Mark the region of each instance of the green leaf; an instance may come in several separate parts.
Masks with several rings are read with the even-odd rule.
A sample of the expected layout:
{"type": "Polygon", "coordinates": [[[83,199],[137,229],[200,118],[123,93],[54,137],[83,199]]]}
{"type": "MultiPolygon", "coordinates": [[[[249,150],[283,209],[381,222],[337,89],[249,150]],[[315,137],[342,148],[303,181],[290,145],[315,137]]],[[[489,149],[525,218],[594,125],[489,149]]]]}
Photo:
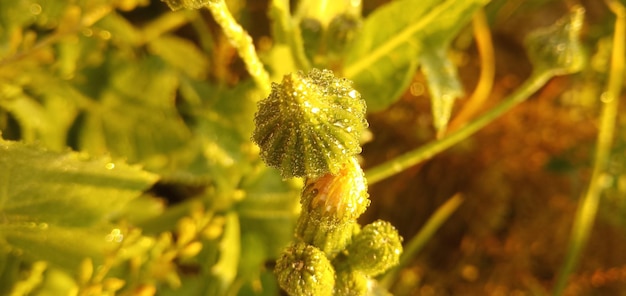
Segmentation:
{"type": "Polygon", "coordinates": [[[0,227],[3,242],[11,246],[15,252],[29,261],[44,260],[53,264],[70,272],[75,271],[83,259],[89,257],[97,264],[101,264],[106,253],[115,247],[118,244],[106,240],[106,234],[111,231],[113,227],[102,226],[87,228],[63,227],[41,223],[37,224],[25,223],[10,221],[0,227]],[[47,225],[45,228],[41,225],[47,225]]]}
{"type": "Polygon", "coordinates": [[[21,269],[20,266],[23,265],[22,259],[14,254],[12,254],[3,248],[0,248],[0,293],[3,295],[9,295],[12,287],[14,283],[18,281],[21,269]]]}
{"type": "Polygon", "coordinates": [[[255,101],[258,94],[252,83],[244,83],[234,88],[219,87],[203,81],[181,78],[180,92],[182,100],[179,106],[183,117],[187,120],[193,137],[186,143],[185,147],[169,155],[170,162],[167,168],[166,178],[181,181],[185,183],[206,183],[210,180],[214,184],[221,187],[220,194],[227,194],[235,188],[243,175],[248,171],[251,162],[259,157],[257,153],[249,139],[253,128],[253,119],[256,108],[255,101]]]}
{"type": "Polygon", "coordinates": [[[346,50],[344,69],[344,76],[354,81],[356,87],[367,101],[369,111],[375,111],[382,110],[399,98],[409,84],[418,64],[417,59],[422,49],[437,48],[447,44],[449,38],[453,38],[461,28],[467,24],[474,11],[485,4],[488,0],[452,0],[444,1],[430,0],[426,1],[410,0],[402,0],[392,2],[376,10],[364,21],[363,28],[346,50]]]}
{"type": "Polygon", "coordinates": [[[129,162],[141,162],[148,168],[155,171],[161,170],[168,165],[168,154],[182,147],[191,135],[178,114],[174,104],[175,94],[178,84],[177,75],[166,67],[160,59],[153,57],[148,57],[135,61],[115,56],[111,56],[112,61],[110,67],[113,74],[107,86],[99,95],[99,104],[89,110],[79,138],[79,147],[94,154],[110,153],[118,157],[126,157],[129,162]]]}
{"type": "Polygon", "coordinates": [[[102,256],[107,243],[105,239],[107,232],[112,229],[106,226],[106,220],[117,212],[128,202],[139,195],[156,181],[156,176],[125,164],[112,162],[108,159],[90,159],[86,155],[73,152],[58,153],[45,150],[17,142],[0,140],[0,211],[2,221],[0,228],[0,244],[7,244],[30,259],[50,261],[60,266],[70,269],[74,267],[86,256],[98,258],[102,256]]]}
{"type": "MultiPolygon", "coordinates": [[[[237,206],[237,212],[239,213],[242,226],[242,234],[254,236],[263,243],[267,257],[274,259],[293,237],[293,232],[299,206],[299,195],[302,185],[300,179],[283,181],[279,173],[273,169],[263,167],[260,173],[244,183],[243,188],[246,193],[245,198],[237,206]]],[[[244,245],[243,253],[249,251],[244,245]]]]}
{"type": "Polygon", "coordinates": [[[447,52],[444,47],[440,47],[433,50],[427,49],[423,50],[420,56],[420,60],[422,64],[422,70],[426,76],[431,99],[431,104],[434,126],[438,132],[444,131],[448,124],[455,99],[456,99],[464,94],[464,90],[459,80],[456,68],[452,61],[447,56],[447,52]]]}
{"type": "Polygon", "coordinates": [[[540,29],[530,34],[526,39],[526,45],[529,57],[534,67],[534,71],[538,73],[550,71],[555,73],[555,75],[564,75],[574,73],[580,71],[585,65],[587,58],[582,45],[579,39],[583,23],[585,10],[580,6],[564,17],[552,26],[540,29]]]}
{"type": "Polygon", "coordinates": [[[148,45],[148,47],[152,53],[160,57],[171,66],[192,78],[201,79],[205,77],[209,68],[209,61],[202,51],[190,41],[182,38],[171,35],[164,35],[151,41],[148,45]]]}
{"type": "MultiPolygon", "coordinates": [[[[300,28],[292,17],[290,11],[290,0],[271,0],[269,8],[268,15],[272,21],[271,24],[272,35],[275,45],[282,46],[288,46],[291,52],[284,55],[282,60],[287,59],[297,64],[300,70],[308,70],[310,67],[310,62],[306,56],[305,47],[305,43],[300,28]]],[[[281,63],[280,60],[275,63],[269,64],[274,68],[278,67],[281,63]]],[[[278,74],[284,75],[293,71],[292,70],[278,74]]],[[[279,79],[271,79],[275,81],[279,79]]]]}
{"type": "Polygon", "coordinates": [[[37,135],[42,133],[49,125],[48,119],[46,117],[44,107],[36,100],[24,93],[22,87],[18,85],[13,85],[9,83],[2,83],[0,86],[0,93],[2,93],[2,97],[0,97],[0,108],[5,109],[15,117],[19,123],[22,140],[31,142],[37,139],[37,135]]]}
{"type": "Polygon", "coordinates": [[[95,24],[96,28],[106,31],[100,31],[103,32],[108,32],[113,40],[123,48],[126,47],[137,45],[141,42],[142,37],[140,33],[131,23],[122,16],[116,12],[112,12],[107,15],[101,20],[95,24]]]}
{"type": "Polygon", "coordinates": [[[219,244],[220,255],[218,260],[214,266],[211,269],[213,276],[217,277],[220,284],[221,290],[220,295],[224,295],[225,289],[232,284],[237,274],[237,267],[239,263],[240,254],[241,238],[239,219],[235,212],[226,213],[226,221],[223,236],[219,244]]]}

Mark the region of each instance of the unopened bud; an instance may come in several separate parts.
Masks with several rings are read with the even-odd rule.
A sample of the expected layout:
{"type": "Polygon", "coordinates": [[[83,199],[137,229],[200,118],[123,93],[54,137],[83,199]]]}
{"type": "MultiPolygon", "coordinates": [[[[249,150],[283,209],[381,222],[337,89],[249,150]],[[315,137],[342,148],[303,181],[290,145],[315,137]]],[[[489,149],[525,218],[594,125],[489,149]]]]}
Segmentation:
{"type": "Polygon", "coordinates": [[[329,257],[333,257],[336,252],[343,250],[352,235],[352,231],[356,225],[356,220],[366,209],[369,204],[366,181],[361,168],[354,157],[346,163],[336,175],[329,174],[313,179],[308,179],[302,194],[302,212],[296,227],[296,235],[306,242],[315,245],[324,251],[329,257]]]}
{"type": "Polygon", "coordinates": [[[330,262],[322,251],[315,247],[302,242],[298,242],[291,245],[285,250],[277,261],[275,271],[280,287],[286,291],[289,295],[296,296],[303,296],[332,295],[335,279],[335,272],[330,262]]]}
{"type": "Polygon", "coordinates": [[[360,271],[369,276],[374,276],[382,273],[399,263],[399,258],[402,252],[401,238],[396,229],[388,222],[379,220],[363,227],[361,232],[354,237],[352,242],[347,249],[347,262],[351,269],[360,271]]]}

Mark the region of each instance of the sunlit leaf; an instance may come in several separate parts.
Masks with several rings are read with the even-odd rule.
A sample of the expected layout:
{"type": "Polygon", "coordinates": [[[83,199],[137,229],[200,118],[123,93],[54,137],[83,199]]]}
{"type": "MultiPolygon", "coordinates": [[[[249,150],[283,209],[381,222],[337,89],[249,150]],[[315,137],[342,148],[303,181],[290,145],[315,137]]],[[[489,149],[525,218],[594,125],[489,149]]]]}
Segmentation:
{"type": "Polygon", "coordinates": [[[369,111],[377,111],[383,109],[399,98],[409,84],[418,64],[418,58],[421,50],[425,47],[447,46],[446,41],[454,37],[460,29],[466,25],[475,10],[489,1],[483,0],[474,0],[470,1],[456,0],[441,1],[433,0],[426,1],[408,0],[401,0],[392,2],[378,9],[365,19],[362,29],[349,46],[346,52],[344,66],[344,75],[355,82],[356,89],[360,91],[367,102],[369,111]]]}
{"type": "Polygon", "coordinates": [[[106,38],[110,38],[117,43],[125,47],[135,45],[139,43],[141,38],[140,32],[126,19],[117,13],[113,12],[104,17],[104,18],[94,25],[98,30],[92,33],[98,34],[106,38]]]}
{"type": "Polygon", "coordinates": [[[426,49],[421,52],[420,58],[422,70],[426,76],[431,99],[431,103],[434,125],[437,131],[444,131],[450,118],[455,99],[456,99],[464,94],[464,90],[459,80],[456,68],[452,61],[447,56],[444,47],[432,50],[426,49]]]}
{"type": "Polygon", "coordinates": [[[256,109],[254,103],[256,94],[251,83],[241,85],[235,88],[223,88],[200,81],[189,79],[182,79],[180,88],[180,92],[184,102],[180,106],[182,116],[189,119],[190,128],[193,138],[187,142],[184,149],[180,149],[169,155],[171,160],[167,168],[168,173],[165,178],[172,177],[181,181],[195,183],[200,182],[205,183],[210,181],[225,190],[225,194],[234,189],[250,167],[250,162],[258,156],[252,149],[252,145],[249,140],[253,127],[253,117],[256,109]]]}
{"type": "MultiPolygon", "coordinates": [[[[246,182],[243,189],[246,191],[245,197],[237,206],[241,221],[243,234],[252,236],[261,241],[264,247],[264,255],[274,259],[293,237],[293,229],[299,205],[299,197],[301,185],[298,179],[285,182],[277,171],[269,168],[264,168],[261,173],[246,182]],[[273,233],[271,237],[266,236],[265,233],[273,233]]],[[[252,251],[244,246],[243,252],[252,251]]]]}
{"type": "Polygon", "coordinates": [[[586,61],[586,55],[580,41],[580,33],[582,29],[585,11],[582,7],[578,7],[567,16],[562,18],[555,24],[549,27],[538,30],[529,35],[526,39],[527,50],[529,57],[537,73],[545,71],[552,71],[559,75],[563,75],[577,72],[582,69],[586,61]]]}
{"type": "Polygon", "coordinates": [[[226,288],[230,286],[236,277],[239,261],[241,249],[241,230],[238,216],[235,212],[227,213],[223,237],[219,245],[220,254],[218,262],[212,267],[213,276],[217,277],[219,281],[221,289],[221,293],[225,292],[226,288]]]}
{"type": "Polygon", "coordinates": [[[22,140],[29,142],[37,142],[45,147],[60,151],[66,148],[68,141],[68,133],[81,108],[88,99],[71,84],[69,80],[59,78],[56,74],[43,69],[35,69],[27,68],[10,81],[4,81],[0,85],[0,107],[10,112],[19,123],[22,140]]]}
{"type": "Polygon", "coordinates": [[[65,267],[72,267],[86,256],[102,257],[105,244],[106,227],[99,226],[118,211],[128,202],[156,181],[156,176],[137,168],[103,158],[99,159],[91,159],[84,155],[72,152],[59,153],[44,150],[16,142],[0,140],[0,211],[3,221],[0,225],[0,241],[8,244],[30,258],[50,261],[65,267]]]}
{"type": "Polygon", "coordinates": [[[191,41],[170,35],[165,35],[149,42],[149,48],[152,52],[152,53],[164,59],[171,66],[191,77],[199,79],[204,78],[209,68],[209,62],[205,55],[191,41]]]}
{"type": "Polygon", "coordinates": [[[81,132],[79,147],[93,153],[110,153],[115,156],[124,156],[131,162],[137,162],[142,161],[149,169],[158,170],[167,166],[166,154],[171,152],[181,147],[190,135],[182,120],[177,114],[174,104],[174,97],[178,82],[175,73],[165,68],[162,62],[155,58],[148,57],[133,63],[122,59],[114,60],[110,66],[116,74],[107,81],[109,85],[99,95],[99,102],[96,108],[90,109],[85,120],[85,125],[81,132]]]}

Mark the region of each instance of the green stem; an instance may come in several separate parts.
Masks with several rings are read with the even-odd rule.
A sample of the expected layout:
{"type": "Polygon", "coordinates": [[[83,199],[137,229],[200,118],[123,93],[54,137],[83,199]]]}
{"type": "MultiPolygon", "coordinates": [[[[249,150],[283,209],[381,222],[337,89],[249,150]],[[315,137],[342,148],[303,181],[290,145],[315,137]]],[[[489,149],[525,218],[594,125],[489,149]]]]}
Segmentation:
{"type": "Polygon", "coordinates": [[[280,39],[275,41],[284,43],[288,45],[290,49],[297,68],[305,71],[311,68],[310,62],[306,56],[299,26],[295,24],[290,13],[290,5],[288,0],[273,0],[271,3],[271,7],[270,11],[271,15],[274,19],[276,28],[280,30],[276,37],[280,39]]]}
{"type": "Polygon", "coordinates": [[[226,37],[235,48],[245,64],[246,68],[259,88],[263,91],[264,96],[269,95],[271,88],[269,76],[263,65],[257,55],[252,39],[249,35],[234,18],[223,0],[213,0],[208,3],[207,6],[216,22],[220,25],[226,37]]]}
{"type": "Polygon", "coordinates": [[[204,52],[208,55],[212,52],[215,47],[207,21],[203,17],[199,16],[194,17],[191,23],[192,26],[196,32],[199,39],[200,46],[204,52]]]}
{"type": "Polygon", "coordinates": [[[141,43],[136,45],[139,46],[149,42],[159,37],[168,32],[170,32],[178,28],[183,26],[191,21],[195,18],[199,18],[197,12],[193,11],[185,10],[176,12],[164,14],[160,16],[156,19],[147,24],[142,30],[142,38],[140,42],[141,43]]]}
{"type": "Polygon", "coordinates": [[[410,260],[416,256],[439,228],[443,225],[462,203],[464,199],[460,194],[454,196],[441,206],[435,212],[421,229],[418,234],[411,239],[406,246],[400,258],[399,264],[387,273],[379,282],[382,286],[388,289],[396,280],[399,272],[410,263],[410,260]]]}
{"type": "Polygon", "coordinates": [[[607,0],[608,5],[617,17],[614,34],[611,66],[607,88],[602,97],[602,108],[600,120],[600,126],[594,158],[594,165],[589,186],[585,195],[580,201],[570,235],[570,240],[564,263],[561,267],[553,293],[555,295],[562,295],[566,287],[569,277],[574,271],[579,260],[583,248],[587,242],[596,216],[601,194],[606,184],[607,172],[618,110],[618,100],[624,75],[624,62],[626,27],[626,9],[617,0],[607,0]]]}
{"type": "Polygon", "coordinates": [[[449,134],[442,139],[433,141],[414,150],[408,152],[398,157],[370,169],[365,172],[368,184],[372,184],[398,173],[429,158],[467,138],[490,123],[515,106],[525,100],[545,84],[548,80],[554,76],[554,71],[546,71],[534,74],[521,86],[501,103],[487,112],[487,113],[463,127],[449,134]]]}

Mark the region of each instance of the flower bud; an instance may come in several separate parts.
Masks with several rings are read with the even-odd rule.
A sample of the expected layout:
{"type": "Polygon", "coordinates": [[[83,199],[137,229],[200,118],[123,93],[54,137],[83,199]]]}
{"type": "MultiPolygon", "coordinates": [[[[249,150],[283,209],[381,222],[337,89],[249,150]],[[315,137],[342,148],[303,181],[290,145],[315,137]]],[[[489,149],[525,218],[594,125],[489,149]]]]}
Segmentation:
{"type": "Polygon", "coordinates": [[[368,282],[369,278],[361,272],[352,270],[346,270],[338,272],[336,282],[334,293],[333,295],[338,296],[363,296],[367,294],[368,288],[368,282]]]}
{"type": "Polygon", "coordinates": [[[308,177],[315,178],[328,173],[335,174],[341,169],[342,165],[355,155],[361,152],[360,137],[362,130],[368,126],[365,117],[365,103],[358,92],[352,88],[352,81],[336,78],[330,70],[313,69],[305,75],[302,71],[285,76],[280,84],[273,84],[271,95],[259,103],[259,109],[255,117],[255,129],[252,139],[261,148],[261,157],[267,165],[279,169],[283,178],[300,177],[308,177]]]}
{"type": "Polygon", "coordinates": [[[379,220],[363,227],[362,231],[353,238],[352,242],[347,249],[347,262],[351,269],[360,271],[369,276],[374,276],[382,273],[399,263],[399,258],[402,252],[401,238],[396,229],[388,222],[379,220]]]}
{"type": "Polygon", "coordinates": [[[356,225],[356,220],[366,209],[369,204],[366,181],[361,168],[355,158],[351,158],[336,175],[329,174],[313,179],[307,179],[301,198],[302,212],[296,227],[296,235],[304,241],[316,246],[326,253],[331,258],[339,251],[343,250],[351,238],[356,225]]]}
{"type": "Polygon", "coordinates": [[[335,283],[335,272],[330,262],[322,251],[315,247],[302,242],[298,242],[292,244],[285,250],[277,261],[275,271],[280,287],[290,295],[295,296],[303,296],[332,295],[333,288],[335,283]]]}
{"type": "Polygon", "coordinates": [[[326,35],[328,50],[333,53],[341,54],[348,43],[352,41],[359,32],[362,25],[362,21],[360,15],[356,15],[347,13],[336,15],[333,19],[332,19],[328,27],[328,31],[326,35]]]}

